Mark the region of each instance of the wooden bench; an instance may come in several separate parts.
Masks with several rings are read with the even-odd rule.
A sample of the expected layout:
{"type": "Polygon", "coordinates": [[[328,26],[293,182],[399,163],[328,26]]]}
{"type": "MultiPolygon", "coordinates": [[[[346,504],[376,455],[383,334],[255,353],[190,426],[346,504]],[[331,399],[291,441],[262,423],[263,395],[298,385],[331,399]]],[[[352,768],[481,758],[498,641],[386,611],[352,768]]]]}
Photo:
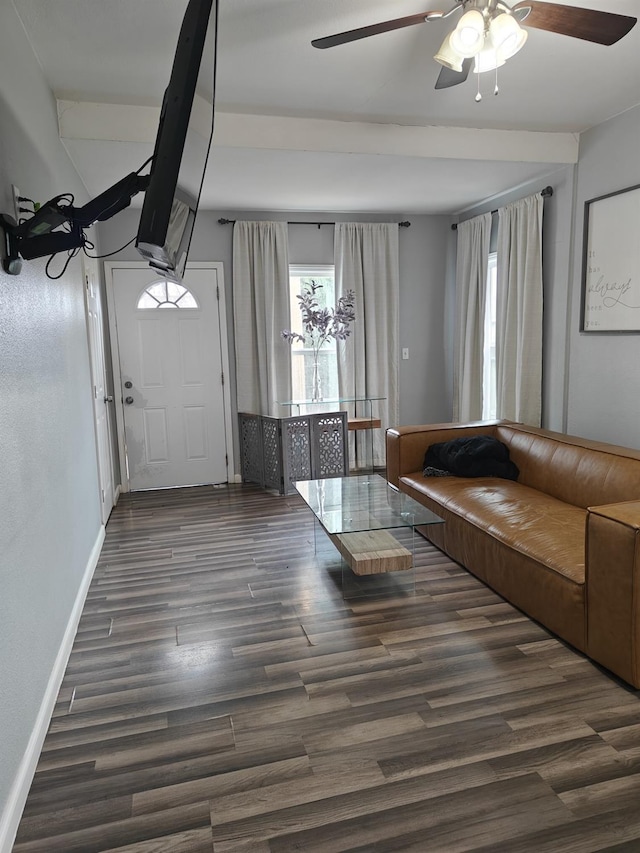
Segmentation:
{"type": "Polygon", "coordinates": [[[336,534],[328,534],[331,540],[355,575],[368,575],[407,570],[412,568],[413,561],[411,552],[400,544],[388,530],[372,530],[359,532],[336,534]]]}

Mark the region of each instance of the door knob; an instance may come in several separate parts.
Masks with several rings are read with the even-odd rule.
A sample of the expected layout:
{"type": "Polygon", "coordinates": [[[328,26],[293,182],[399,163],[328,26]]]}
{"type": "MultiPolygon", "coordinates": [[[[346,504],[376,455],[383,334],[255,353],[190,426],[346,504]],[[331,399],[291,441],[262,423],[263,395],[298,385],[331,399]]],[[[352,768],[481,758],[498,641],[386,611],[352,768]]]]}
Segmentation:
{"type": "Polygon", "coordinates": [[[113,402],[113,396],[109,395],[104,397],[104,403],[109,403],[113,402]]]}
{"type": "Polygon", "coordinates": [[[125,403],[128,405],[129,405],[133,404],[134,400],[135,399],[131,396],[127,396],[125,399],[125,403]]]}

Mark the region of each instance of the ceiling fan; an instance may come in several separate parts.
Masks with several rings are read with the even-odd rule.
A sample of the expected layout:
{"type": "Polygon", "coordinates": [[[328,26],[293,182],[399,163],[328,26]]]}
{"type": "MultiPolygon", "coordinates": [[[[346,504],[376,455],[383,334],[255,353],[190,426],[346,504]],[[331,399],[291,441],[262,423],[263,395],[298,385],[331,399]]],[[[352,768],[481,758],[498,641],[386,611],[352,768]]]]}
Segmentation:
{"type": "Polygon", "coordinates": [[[523,0],[511,7],[501,0],[455,0],[455,5],[447,11],[430,11],[362,27],[313,40],[312,45],[317,48],[329,48],[397,29],[444,19],[461,10],[462,14],[454,30],[448,34],[434,57],[442,66],[435,89],[447,88],[466,81],[472,66],[477,73],[495,69],[520,50],[526,41],[528,33],[520,24],[608,46],[613,44],[626,35],[637,22],[636,17],[536,0],[523,0]]]}

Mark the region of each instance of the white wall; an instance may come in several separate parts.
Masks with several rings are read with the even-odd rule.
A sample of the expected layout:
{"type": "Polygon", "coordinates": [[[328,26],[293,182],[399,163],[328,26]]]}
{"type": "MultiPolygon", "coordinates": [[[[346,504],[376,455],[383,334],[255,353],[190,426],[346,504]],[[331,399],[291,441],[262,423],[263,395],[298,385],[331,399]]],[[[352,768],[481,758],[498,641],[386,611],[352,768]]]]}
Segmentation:
{"type": "Polygon", "coordinates": [[[640,449],[640,336],[636,334],[597,334],[580,332],[580,315],[583,241],[582,234],[585,201],[640,183],[640,105],[581,135],[576,194],[576,213],[573,224],[574,234],[573,266],[571,282],[569,384],[567,399],[567,431],[580,435],[640,449]]]}
{"type": "MultiPolygon", "coordinates": [[[[447,258],[443,248],[450,235],[450,219],[443,216],[410,216],[411,227],[399,229],[400,299],[400,348],[409,348],[409,361],[400,361],[400,422],[404,424],[446,421],[450,418],[450,395],[445,363],[443,314],[445,309],[445,281],[447,258]]],[[[241,219],[312,221],[395,221],[404,218],[356,214],[264,212],[201,211],[198,215],[189,259],[222,261],[224,265],[230,345],[230,363],[234,363],[232,284],[232,243],[233,225],[218,225],[218,218],[241,219]]],[[[290,225],[289,230],[290,262],[333,264],[333,230],[332,226],[290,225]]],[[[139,213],[128,209],[99,227],[105,253],[125,244],[135,234],[139,213]]],[[[140,260],[136,250],[132,246],[114,257],[119,260],[140,260]]],[[[232,376],[232,397],[235,402],[235,376],[232,376]]]]}
{"type": "MultiPolygon", "coordinates": [[[[28,787],[39,746],[36,738],[30,743],[47,690],[56,686],[50,680],[92,550],[101,531],[82,283],[78,259],[58,282],[49,280],[43,273],[44,261],[25,262],[21,276],[0,275],[0,851],[8,850],[28,787]]],[[[0,5],[0,212],[11,212],[11,183],[16,184],[24,194],[40,201],[70,190],[81,203],[87,196],[57,137],[56,107],[10,2],[0,5]]],[[[48,715],[45,705],[40,721],[46,726],[48,715]]]]}

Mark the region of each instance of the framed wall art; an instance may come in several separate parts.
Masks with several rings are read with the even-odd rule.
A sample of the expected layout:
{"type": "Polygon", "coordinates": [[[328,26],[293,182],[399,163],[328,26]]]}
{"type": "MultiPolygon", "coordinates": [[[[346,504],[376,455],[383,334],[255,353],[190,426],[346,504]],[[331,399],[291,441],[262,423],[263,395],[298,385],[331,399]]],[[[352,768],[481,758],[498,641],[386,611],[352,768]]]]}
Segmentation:
{"type": "Polygon", "coordinates": [[[582,283],[581,332],[627,333],[640,332],[640,185],[635,185],[585,202],[582,283]]]}

